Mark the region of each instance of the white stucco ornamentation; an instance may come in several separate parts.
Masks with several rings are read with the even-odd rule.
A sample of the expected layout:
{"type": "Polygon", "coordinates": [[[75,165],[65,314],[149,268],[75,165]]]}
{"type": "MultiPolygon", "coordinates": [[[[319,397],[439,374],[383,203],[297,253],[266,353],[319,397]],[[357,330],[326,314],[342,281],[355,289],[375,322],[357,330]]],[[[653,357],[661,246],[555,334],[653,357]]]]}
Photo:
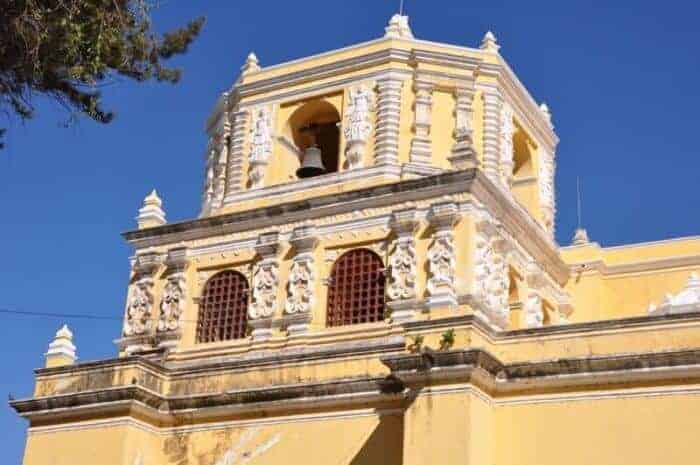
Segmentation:
{"type": "Polygon", "coordinates": [[[279,283],[277,263],[265,260],[256,266],[256,270],[253,276],[252,297],[252,302],[249,308],[248,317],[253,320],[263,318],[268,318],[273,315],[277,298],[277,288],[279,283]]]}
{"type": "Polygon", "coordinates": [[[482,317],[488,321],[491,325],[499,329],[507,329],[509,322],[509,316],[510,312],[508,298],[509,285],[508,268],[503,251],[503,239],[499,237],[494,224],[487,219],[482,219],[477,225],[477,234],[475,238],[475,259],[473,295],[482,307],[482,317]]]}
{"type": "Polygon", "coordinates": [[[539,159],[539,188],[540,204],[543,216],[543,221],[546,229],[552,238],[553,237],[554,229],[555,202],[554,187],[554,179],[555,167],[553,154],[541,147],[539,159]]]}
{"type": "Polygon", "coordinates": [[[404,15],[396,14],[390,19],[389,25],[385,29],[385,37],[398,39],[402,38],[411,39],[414,37],[409,24],[409,17],[404,15]]]}
{"type": "Polygon", "coordinates": [[[460,218],[456,204],[450,203],[432,205],[429,217],[430,223],[434,230],[433,239],[428,251],[429,275],[427,286],[429,295],[428,305],[432,307],[441,306],[453,306],[457,304],[455,289],[456,255],[453,229],[460,218]]]}
{"type": "Polygon", "coordinates": [[[173,331],[180,329],[180,319],[184,310],[185,300],[185,281],[183,276],[171,276],[168,280],[164,288],[161,300],[160,309],[160,314],[157,329],[160,332],[173,331]]]}
{"type": "Polygon", "coordinates": [[[390,281],[387,293],[390,299],[394,300],[409,299],[415,298],[416,260],[416,251],[412,240],[397,240],[395,244],[389,260],[390,266],[390,281]]]}
{"type": "Polygon", "coordinates": [[[473,116],[472,103],[474,95],[474,90],[468,86],[464,85],[458,87],[455,91],[455,119],[454,142],[449,159],[453,168],[458,169],[467,169],[477,166],[476,153],[473,142],[473,127],[472,120],[473,116]]]}
{"type": "Polygon", "coordinates": [[[697,273],[692,273],[689,278],[685,287],[682,291],[675,295],[667,294],[661,304],[658,307],[652,303],[648,309],[649,315],[661,315],[700,312],[700,275],[697,273]]]}
{"type": "Polygon", "coordinates": [[[347,143],[346,156],[348,163],[348,168],[353,169],[363,166],[363,161],[367,140],[372,131],[371,117],[370,112],[372,101],[372,92],[364,86],[353,87],[349,92],[349,104],[347,109],[346,122],[344,129],[344,135],[347,143]]]}
{"type": "Polygon", "coordinates": [[[430,134],[432,121],[432,111],[433,101],[432,96],[435,85],[428,79],[423,76],[416,76],[414,82],[415,100],[414,109],[414,122],[413,126],[414,134],[411,144],[410,151],[410,163],[429,165],[431,162],[432,151],[430,134]]]}
{"type": "Polygon", "coordinates": [[[375,130],[375,164],[393,164],[398,163],[399,137],[401,110],[401,98],[403,82],[399,76],[390,75],[377,81],[376,125],[375,130]]]}
{"type": "Polygon", "coordinates": [[[543,326],[544,318],[544,314],[542,298],[536,293],[530,293],[525,301],[523,311],[523,324],[525,328],[538,328],[543,326]]]}
{"type": "Polygon", "coordinates": [[[163,203],[156,190],[154,188],[151,193],[144,198],[143,204],[136,219],[138,224],[138,229],[161,226],[167,223],[165,215],[165,212],[162,207],[163,203]]]}
{"type": "Polygon", "coordinates": [[[304,260],[295,260],[290,273],[288,285],[288,294],[285,305],[285,312],[291,315],[311,312],[314,303],[313,294],[313,285],[315,280],[312,261],[308,259],[304,260]]]}
{"type": "Polygon", "coordinates": [[[249,162],[249,177],[251,188],[259,188],[264,186],[264,180],[266,168],[269,162],[269,158],[272,152],[271,114],[267,108],[261,108],[255,111],[251,131],[251,144],[249,162]]]}
{"type": "Polygon", "coordinates": [[[124,336],[130,336],[141,335],[150,332],[152,325],[151,316],[152,318],[153,302],[152,288],[153,282],[151,278],[145,278],[132,285],[130,295],[128,301],[127,317],[124,327],[124,336]]]}
{"type": "Polygon", "coordinates": [[[514,132],[513,113],[512,109],[507,104],[502,107],[501,122],[500,160],[502,181],[506,186],[510,186],[513,177],[514,163],[514,159],[513,136],[514,132]]]}

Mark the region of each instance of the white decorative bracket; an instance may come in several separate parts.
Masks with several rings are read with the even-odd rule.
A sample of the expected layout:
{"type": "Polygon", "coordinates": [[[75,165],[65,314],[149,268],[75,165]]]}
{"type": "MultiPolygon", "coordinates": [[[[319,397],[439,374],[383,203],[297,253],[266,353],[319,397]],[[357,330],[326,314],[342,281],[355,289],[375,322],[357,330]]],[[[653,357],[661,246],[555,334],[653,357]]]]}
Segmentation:
{"type": "Polygon", "coordinates": [[[417,262],[415,246],[415,234],[419,226],[418,213],[416,209],[407,209],[393,213],[390,226],[396,237],[392,245],[389,261],[389,283],[387,294],[390,300],[388,306],[391,312],[391,322],[400,323],[413,320],[417,309],[416,288],[416,272],[417,262]]]}
{"type": "Polygon", "coordinates": [[[440,307],[455,307],[457,303],[455,288],[456,254],[453,229],[460,219],[460,213],[457,205],[453,203],[443,203],[431,206],[428,219],[434,230],[432,243],[428,251],[429,271],[429,277],[427,287],[429,295],[427,303],[429,308],[440,307]]]}
{"type": "Polygon", "coordinates": [[[260,259],[254,266],[252,282],[252,301],[248,311],[248,317],[249,325],[252,329],[252,337],[254,341],[269,339],[272,334],[272,318],[276,310],[279,281],[279,264],[278,260],[280,252],[279,233],[271,232],[259,236],[255,249],[260,259]]]}
{"type": "Polygon", "coordinates": [[[181,336],[182,326],[182,316],[185,310],[187,293],[186,269],[189,263],[187,247],[177,247],[168,251],[165,262],[167,269],[167,277],[160,301],[160,313],[157,327],[158,343],[159,347],[173,347],[181,336]]]}
{"type": "Polygon", "coordinates": [[[319,238],[316,228],[310,224],[294,229],[290,241],[295,253],[288,281],[284,320],[282,324],[287,331],[289,335],[294,335],[306,333],[312,320],[314,305],[316,301],[316,278],[314,252],[319,242],[319,238]]]}

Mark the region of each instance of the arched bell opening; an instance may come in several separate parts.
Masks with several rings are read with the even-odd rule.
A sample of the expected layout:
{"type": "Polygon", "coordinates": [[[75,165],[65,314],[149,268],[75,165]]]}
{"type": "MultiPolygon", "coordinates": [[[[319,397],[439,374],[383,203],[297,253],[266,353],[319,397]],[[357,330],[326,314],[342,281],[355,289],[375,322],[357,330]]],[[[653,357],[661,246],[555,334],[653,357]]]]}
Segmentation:
{"type": "Polygon", "coordinates": [[[300,166],[296,173],[299,178],[307,178],[329,173],[337,172],[339,168],[340,138],[340,115],[336,107],[327,101],[320,99],[307,102],[295,111],[289,118],[289,126],[293,141],[301,157],[300,166]]]}

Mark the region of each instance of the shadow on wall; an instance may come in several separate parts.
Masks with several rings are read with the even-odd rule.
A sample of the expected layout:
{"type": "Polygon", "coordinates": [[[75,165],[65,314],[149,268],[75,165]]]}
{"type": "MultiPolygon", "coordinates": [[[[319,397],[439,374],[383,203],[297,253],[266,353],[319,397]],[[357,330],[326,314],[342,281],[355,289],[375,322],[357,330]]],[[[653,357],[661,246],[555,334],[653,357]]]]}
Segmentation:
{"type": "Polygon", "coordinates": [[[403,459],[403,415],[382,415],[378,424],[355,456],[348,464],[352,465],[402,465],[403,459]]]}

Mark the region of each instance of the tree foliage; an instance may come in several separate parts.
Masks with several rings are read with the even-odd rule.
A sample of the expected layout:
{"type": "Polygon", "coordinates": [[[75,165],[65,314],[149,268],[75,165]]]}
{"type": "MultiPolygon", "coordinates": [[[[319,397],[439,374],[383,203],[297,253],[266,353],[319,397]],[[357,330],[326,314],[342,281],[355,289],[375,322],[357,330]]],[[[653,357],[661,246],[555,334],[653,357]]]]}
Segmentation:
{"type": "MultiPolygon", "coordinates": [[[[205,19],[199,17],[182,28],[160,35],[153,32],[150,14],[153,6],[145,0],[0,0],[0,108],[7,117],[31,118],[34,112],[33,99],[36,95],[44,95],[62,104],[72,116],[85,115],[98,122],[110,123],[114,113],[103,107],[99,90],[101,86],[121,77],[140,82],[151,80],[175,83],[181,78],[181,70],[164,66],[164,61],[187,50],[202,28],[205,19]]],[[[1,139],[5,129],[0,129],[1,139]]]]}

